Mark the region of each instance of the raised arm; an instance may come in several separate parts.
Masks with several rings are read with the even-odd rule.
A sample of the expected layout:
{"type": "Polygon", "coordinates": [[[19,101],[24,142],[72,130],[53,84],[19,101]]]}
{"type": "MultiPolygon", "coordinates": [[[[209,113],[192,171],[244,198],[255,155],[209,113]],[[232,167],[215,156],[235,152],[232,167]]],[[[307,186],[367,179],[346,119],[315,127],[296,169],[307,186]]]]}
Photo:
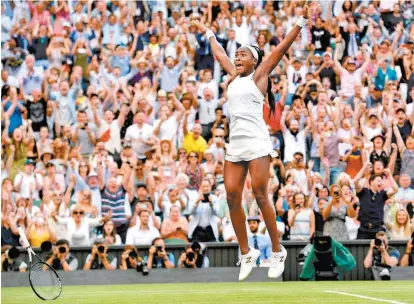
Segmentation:
{"type": "Polygon", "coordinates": [[[201,34],[206,34],[208,41],[210,44],[212,51],[214,55],[222,66],[225,71],[233,77],[236,77],[237,73],[236,68],[234,64],[227,55],[225,51],[222,46],[218,43],[213,32],[207,28],[204,24],[199,21],[192,21],[191,24],[192,25],[196,26],[201,34]]]}
{"type": "Polygon", "coordinates": [[[316,9],[316,5],[313,5],[310,9],[307,5],[307,1],[306,0],[303,12],[303,16],[300,17],[296,24],[288,34],[274,50],[270,53],[269,58],[262,62],[258,68],[255,73],[255,81],[259,79],[266,78],[274,69],[288,50],[306,24],[308,18],[312,15],[314,10],[316,9]]]}

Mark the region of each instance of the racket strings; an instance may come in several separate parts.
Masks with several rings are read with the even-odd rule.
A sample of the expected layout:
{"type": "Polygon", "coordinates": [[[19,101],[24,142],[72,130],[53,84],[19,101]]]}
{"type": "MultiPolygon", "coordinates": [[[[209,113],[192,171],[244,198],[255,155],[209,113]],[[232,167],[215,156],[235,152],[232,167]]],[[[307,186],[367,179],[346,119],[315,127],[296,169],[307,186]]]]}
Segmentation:
{"type": "Polygon", "coordinates": [[[60,295],[61,291],[61,284],[59,279],[57,275],[49,265],[45,263],[39,262],[32,265],[30,272],[30,278],[33,288],[39,296],[45,299],[55,299],[60,295]]]}

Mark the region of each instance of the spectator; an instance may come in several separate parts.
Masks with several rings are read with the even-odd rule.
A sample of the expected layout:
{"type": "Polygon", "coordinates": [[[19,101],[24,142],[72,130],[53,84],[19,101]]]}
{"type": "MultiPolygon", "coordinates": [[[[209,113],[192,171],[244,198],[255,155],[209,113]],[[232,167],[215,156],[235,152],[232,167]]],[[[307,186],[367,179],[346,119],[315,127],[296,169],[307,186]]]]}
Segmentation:
{"type": "Polygon", "coordinates": [[[126,243],[128,245],[148,245],[152,244],[152,241],[160,236],[159,232],[156,228],[149,226],[150,213],[146,210],[141,210],[139,213],[140,223],[132,227],[127,230],[126,243]]]}
{"type": "Polygon", "coordinates": [[[114,245],[121,245],[122,241],[120,237],[116,232],[116,229],[114,225],[113,221],[109,220],[103,225],[103,229],[102,234],[97,236],[98,239],[104,239],[105,243],[107,246],[114,245]]]}
{"type": "Polygon", "coordinates": [[[386,226],[389,230],[390,234],[390,239],[393,240],[408,240],[411,236],[414,231],[414,224],[410,224],[410,219],[408,213],[405,208],[404,208],[400,206],[397,210],[391,222],[390,223],[386,223],[386,226]]]}
{"type": "Polygon", "coordinates": [[[248,217],[247,222],[251,233],[248,238],[249,246],[256,249],[260,250],[260,256],[256,263],[258,266],[264,264],[270,263],[269,259],[272,251],[270,239],[266,237],[259,232],[259,227],[260,219],[258,216],[248,217]]]}
{"type": "Polygon", "coordinates": [[[108,248],[102,239],[97,239],[94,243],[91,253],[87,256],[83,270],[86,271],[100,269],[111,270],[115,270],[117,266],[117,258],[107,253],[108,248]]]}
{"type": "Polygon", "coordinates": [[[211,194],[211,186],[210,181],[205,179],[201,183],[199,197],[196,201],[193,206],[190,207],[189,212],[193,217],[189,223],[189,230],[188,237],[194,241],[203,242],[213,242],[218,240],[218,227],[217,220],[216,216],[218,215],[218,199],[215,195],[211,194]]]}
{"type": "Polygon", "coordinates": [[[308,203],[304,194],[300,192],[293,195],[291,206],[288,212],[288,221],[290,229],[290,240],[309,240],[314,233],[315,229],[315,218],[314,213],[312,209],[308,207],[308,203]]]}
{"type": "Polygon", "coordinates": [[[174,257],[172,253],[167,253],[165,249],[165,245],[164,241],[160,238],[157,238],[152,241],[152,245],[149,250],[149,254],[143,259],[146,261],[148,269],[157,268],[165,268],[170,269],[175,267],[175,262],[174,257]]]}
{"type": "Polygon", "coordinates": [[[181,240],[185,242],[189,242],[187,237],[188,233],[188,223],[187,219],[183,216],[181,216],[180,207],[174,205],[170,207],[170,213],[169,217],[165,218],[162,224],[161,229],[161,237],[168,243],[176,242],[181,240]]]}
{"type": "Polygon", "coordinates": [[[71,246],[87,246],[91,245],[90,236],[90,228],[102,225],[104,221],[108,219],[108,215],[104,220],[100,217],[92,219],[92,218],[85,217],[85,211],[82,206],[78,205],[74,205],[71,209],[71,217],[66,218],[62,218],[56,215],[56,213],[52,215],[55,221],[60,225],[65,225],[66,229],[66,236],[68,241],[71,246]]]}
{"type": "MultiPolygon", "coordinates": [[[[369,179],[369,188],[360,186],[360,177],[367,166],[367,162],[363,168],[354,180],[356,189],[360,204],[360,209],[358,219],[361,223],[358,232],[357,239],[369,239],[375,237],[375,234],[383,229],[384,207],[386,200],[393,195],[398,192],[398,186],[392,178],[392,188],[383,191],[383,176],[379,175],[372,175],[369,179]]],[[[390,170],[386,169],[384,171],[385,177],[391,176],[390,170]]]]}
{"type": "Polygon", "coordinates": [[[77,270],[78,266],[78,262],[77,258],[70,253],[69,241],[62,239],[56,242],[56,246],[53,249],[50,257],[48,258],[47,263],[51,265],[55,270],[72,271],[77,270]]]}

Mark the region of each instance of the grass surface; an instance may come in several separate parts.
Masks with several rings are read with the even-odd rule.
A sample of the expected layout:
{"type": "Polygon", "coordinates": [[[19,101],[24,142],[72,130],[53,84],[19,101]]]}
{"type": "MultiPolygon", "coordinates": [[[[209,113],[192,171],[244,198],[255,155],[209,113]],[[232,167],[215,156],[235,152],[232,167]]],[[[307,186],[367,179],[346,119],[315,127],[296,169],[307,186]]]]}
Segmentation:
{"type": "MultiPolygon", "coordinates": [[[[235,303],[239,304],[264,303],[340,303],[388,303],[378,301],[374,299],[362,299],[346,295],[327,293],[328,290],[387,300],[394,304],[405,303],[414,303],[414,281],[395,281],[383,282],[354,281],[350,282],[288,282],[266,283],[249,283],[159,284],[120,285],[80,286],[64,286],[62,294],[54,303],[79,303],[83,304],[96,303],[102,304],[107,303],[175,303],[179,304],[188,303],[207,303],[230,304],[235,303]]],[[[17,287],[19,288],[2,288],[1,303],[5,304],[34,303],[45,303],[36,297],[30,288],[17,287]]]]}

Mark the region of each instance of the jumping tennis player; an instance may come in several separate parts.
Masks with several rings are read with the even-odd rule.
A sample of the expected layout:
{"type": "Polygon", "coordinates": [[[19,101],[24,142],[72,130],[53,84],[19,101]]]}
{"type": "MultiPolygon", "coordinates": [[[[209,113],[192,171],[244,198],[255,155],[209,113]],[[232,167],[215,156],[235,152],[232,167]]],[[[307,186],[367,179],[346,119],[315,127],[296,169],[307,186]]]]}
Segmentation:
{"type": "Polygon", "coordinates": [[[272,242],[272,252],[268,274],[269,278],[277,278],[283,273],[285,260],[287,255],[285,248],[280,243],[276,223],[275,213],[268,199],[268,184],[269,178],[270,156],[273,151],[269,133],[263,118],[263,107],[266,97],[272,113],[276,110],[274,96],[271,90],[271,82],[269,75],[277,65],[308,21],[311,11],[305,2],[303,15],[299,19],[294,27],[280,44],[274,49],[266,60],[262,62],[262,52],[258,47],[247,45],[241,46],[236,52],[234,64],[215,38],[215,34],[199,21],[192,22],[209,41],[214,55],[231,78],[227,89],[230,117],[230,139],[225,158],[224,175],[224,181],[231,218],[241,251],[239,281],[246,280],[260,255],[260,251],[248,246],[248,239],[246,229],[246,218],[242,206],[242,194],[247,173],[249,170],[251,176],[253,193],[261,211],[272,242]]]}

